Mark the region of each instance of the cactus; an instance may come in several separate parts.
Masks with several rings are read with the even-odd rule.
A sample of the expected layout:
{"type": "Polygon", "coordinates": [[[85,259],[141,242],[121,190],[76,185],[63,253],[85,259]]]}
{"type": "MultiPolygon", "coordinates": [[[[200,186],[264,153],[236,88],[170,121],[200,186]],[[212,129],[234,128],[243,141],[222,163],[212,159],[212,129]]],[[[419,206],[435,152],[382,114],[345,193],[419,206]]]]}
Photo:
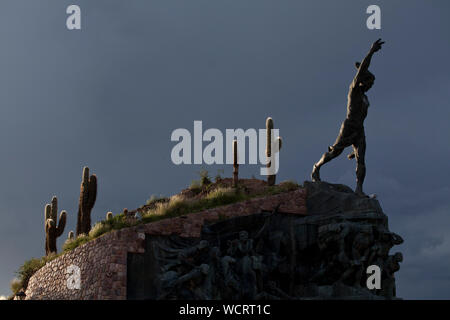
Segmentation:
{"type": "Polygon", "coordinates": [[[113,219],[113,213],[111,212],[107,212],[106,217],[106,221],[108,221],[113,219]]]}
{"type": "Polygon", "coordinates": [[[68,240],[74,240],[74,232],[72,231],[71,230],[68,234],[68,240]]]}
{"type": "MultiPolygon", "coordinates": [[[[266,138],[267,136],[266,145],[266,155],[268,160],[267,167],[268,168],[272,167],[271,166],[271,162],[276,160],[274,156],[273,158],[271,152],[272,142],[272,134],[271,134],[274,127],[273,123],[273,119],[269,116],[266,121],[266,138]]],[[[276,176],[277,175],[268,175],[267,178],[267,182],[269,186],[273,186],[275,184],[276,176]]],[[[276,142],[278,145],[278,151],[277,149],[273,150],[278,153],[281,148],[282,144],[282,140],[281,137],[277,137],[276,142]]]]}
{"type": "Polygon", "coordinates": [[[64,230],[66,224],[67,216],[67,212],[63,210],[60,214],[58,225],[57,222],[57,198],[54,196],[52,199],[51,204],[47,204],[45,207],[45,231],[46,235],[45,246],[47,256],[52,253],[57,253],[57,246],[56,242],[57,238],[61,236],[64,230]]]}
{"type": "Polygon", "coordinates": [[[278,147],[278,151],[280,151],[282,146],[282,138],[280,137],[277,138],[278,147]]]}
{"type": "Polygon", "coordinates": [[[233,141],[233,187],[237,187],[238,185],[238,168],[239,170],[238,157],[237,141],[235,138],[233,141]]]}
{"type": "Polygon", "coordinates": [[[77,220],[77,228],[76,232],[77,236],[81,234],[89,234],[91,227],[91,212],[93,207],[95,203],[97,192],[97,178],[95,174],[89,176],[89,168],[84,166],[83,171],[82,180],[80,188],[80,193],[78,213],[77,220]]]}

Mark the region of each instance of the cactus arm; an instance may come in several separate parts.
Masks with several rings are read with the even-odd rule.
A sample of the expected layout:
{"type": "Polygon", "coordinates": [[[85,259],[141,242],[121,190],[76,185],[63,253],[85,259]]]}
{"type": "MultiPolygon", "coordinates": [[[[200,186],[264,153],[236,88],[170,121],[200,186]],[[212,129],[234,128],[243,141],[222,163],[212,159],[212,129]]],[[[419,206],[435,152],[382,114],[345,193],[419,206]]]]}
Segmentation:
{"type": "Polygon", "coordinates": [[[60,237],[63,233],[66,225],[67,216],[67,212],[64,210],[60,213],[58,225],[56,229],[56,237],[60,237]]]}
{"type": "Polygon", "coordinates": [[[46,231],[47,229],[47,220],[50,219],[51,219],[51,206],[50,204],[46,204],[44,212],[44,226],[46,231]]]}
{"type": "Polygon", "coordinates": [[[73,240],[74,238],[74,232],[72,231],[71,230],[68,234],[68,239],[73,240]]]}
{"type": "Polygon", "coordinates": [[[277,138],[278,146],[278,151],[281,150],[282,144],[282,138],[280,137],[277,138]]]}

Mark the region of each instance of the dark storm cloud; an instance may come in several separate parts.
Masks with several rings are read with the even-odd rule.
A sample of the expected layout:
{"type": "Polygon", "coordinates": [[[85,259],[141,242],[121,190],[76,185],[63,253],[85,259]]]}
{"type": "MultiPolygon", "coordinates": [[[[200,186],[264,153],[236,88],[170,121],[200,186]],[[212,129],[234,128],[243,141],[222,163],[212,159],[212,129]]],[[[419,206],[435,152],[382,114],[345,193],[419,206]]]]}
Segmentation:
{"type": "MultiPolygon", "coordinates": [[[[398,294],[405,298],[450,298],[447,269],[450,265],[450,245],[447,233],[449,202],[448,144],[450,44],[448,40],[450,23],[446,16],[450,5],[445,1],[413,1],[399,3],[376,1],[382,8],[382,31],[370,31],[365,28],[365,8],[374,1],[293,1],[154,0],[41,1],[3,0],[0,5],[0,147],[2,151],[0,173],[0,293],[7,294],[9,282],[18,266],[26,259],[43,255],[43,207],[55,193],[60,199],[60,208],[69,212],[65,235],[74,228],[82,165],[88,165],[99,176],[99,195],[92,220],[100,220],[107,211],[119,212],[124,207],[137,208],[152,194],[174,194],[196,177],[199,166],[174,166],[170,160],[170,134],[176,127],[192,130],[193,120],[203,120],[204,128],[262,128],[267,116],[272,116],[284,139],[279,179],[294,179],[301,182],[308,178],[312,165],[335,139],[345,112],[348,87],[355,72],[354,62],[361,60],[372,42],[380,36],[387,41],[383,50],[373,58],[371,70],[376,76],[375,85],[369,95],[371,105],[366,123],[368,172],[366,191],[377,194],[390,219],[390,228],[405,237],[405,244],[397,249],[403,251],[405,260],[398,275],[398,294]],[[74,2],[82,8],[82,31],[65,30],[65,8],[74,2]]],[[[354,164],[343,157],[323,168],[323,178],[354,185],[354,164]]],[[[241,166],[245,175],[258,175],[259,166],[241,166]]],[[[213,175],[219,166],[210,169],[213,175]]]]}

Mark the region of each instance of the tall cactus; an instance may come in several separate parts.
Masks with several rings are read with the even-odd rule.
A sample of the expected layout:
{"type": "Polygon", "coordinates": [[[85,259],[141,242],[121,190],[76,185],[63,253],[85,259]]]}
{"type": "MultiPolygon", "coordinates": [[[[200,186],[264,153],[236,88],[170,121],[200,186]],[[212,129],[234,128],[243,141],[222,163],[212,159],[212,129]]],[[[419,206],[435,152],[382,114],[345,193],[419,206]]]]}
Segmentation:
{"type": "Polygon", "coordinates": [[[80,193],[78,213],[77,220],[77,228],[76,232],[77,236],[81,234],[88,234],[91,228],[91,212],[96,200],[97,190],[97,178],[95,174],[89,176],[89,168],[84,166],[83,171],[82,180],[80,188],[80,193]]]}
{"type": "Polygon", "coordinates": [[[57,238],[61,236],[64,230],[66,224],[67,216],[67,212],[63,210],[60,214],[58,224],[57,223],[57,210],[58,212],[57,203],[57,199],[55,195],[52,199],[51,204],[46,204],[45,209],[45,228],[46,238],[45,243],[46,255],[49,255],[51,253],[57,253],[57,246],[56,242],[57,238]]]}
{"type": "MultiPolygon", "coordinates": [[[[275,161],[275,156],[271,154],[272,148],[272,134],[271,134],[274,127],[273,120],[271,117],[268,117],[266,121],[266,155],[268,160],[267,167],[267,168],[271,168],[272,161],[275,161]]],[[[276,175],[268,175],[267,178],[267,182],[269,186],[273,186],[275,183],[276,179],[276,175]]],[[[278,148],[275,148],[274,152],[279,152],[279,149],[280,151],[282,145],[282,141],[281,137],[277,137],[276,142],[278,144],[278,148]]]]}
{"type": "Polygon", "coordinates": [[[233,187],[237,187],[238,185],[238,173],[239,169],[238,158],[238,154],[237,141],[235,138],[233,141],[233,187]]]}

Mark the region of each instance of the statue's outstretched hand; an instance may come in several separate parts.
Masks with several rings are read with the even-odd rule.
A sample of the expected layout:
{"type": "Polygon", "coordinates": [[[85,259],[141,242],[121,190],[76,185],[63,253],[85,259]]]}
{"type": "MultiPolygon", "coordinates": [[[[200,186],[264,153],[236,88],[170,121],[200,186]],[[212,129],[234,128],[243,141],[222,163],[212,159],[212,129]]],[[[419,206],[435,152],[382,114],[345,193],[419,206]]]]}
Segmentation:
{"type": "Polygon", "coordinates": [[[382,39],[379,39],[373,43],[371,49],[372,52],[376,52],[380,50],[382,48],[382,44],[386,43],[380,40],[382,39]]]}

